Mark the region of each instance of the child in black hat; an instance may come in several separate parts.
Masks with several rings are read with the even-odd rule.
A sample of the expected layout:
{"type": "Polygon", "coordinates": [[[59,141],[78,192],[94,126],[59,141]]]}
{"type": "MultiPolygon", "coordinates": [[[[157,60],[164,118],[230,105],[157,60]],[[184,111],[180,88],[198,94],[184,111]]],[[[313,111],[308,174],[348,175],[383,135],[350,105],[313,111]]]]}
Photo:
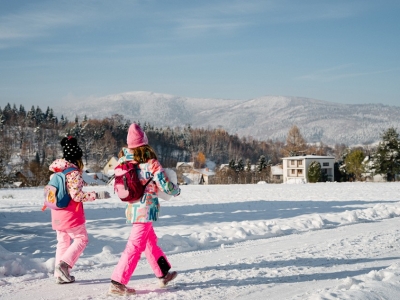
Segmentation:
{"type": "Polygon", "coordinates": [[[75,264],[79,257],[86,247],[88,242],[88,237],[85,224],[85,216],[82,202],[93,201],[96,199],[111,197],[107,191],[100,194],[95,192],[83,192],[84,182],[82,176],[83,165],[82,158],[82,151],[74,137],[69,136],[61,139],[61,145],[63,149],[63,158],[55,160],[49,167],[50,171],[59,172],[72,167],[74,170],[66,174],[66,183],[68,192],[72,199],[65,209],[55,210],[51,209],[52,227],[57,233],[57,244],[54,276],[56,277],[56,283],[70,283],[75,281],[75,277],[70,275],[70,270],[75,264]]]}

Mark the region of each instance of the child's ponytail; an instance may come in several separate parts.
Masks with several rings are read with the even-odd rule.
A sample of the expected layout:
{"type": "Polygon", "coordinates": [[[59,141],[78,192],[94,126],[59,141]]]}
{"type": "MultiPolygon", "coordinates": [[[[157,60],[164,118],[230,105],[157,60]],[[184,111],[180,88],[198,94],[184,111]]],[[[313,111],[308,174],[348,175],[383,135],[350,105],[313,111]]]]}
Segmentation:
{"type": "Polygon", "coordinates": [[[133,154],[134,160],[139,162],[140,163],[146,163],[148,160],[153,159],[157,159],[157,156],[154,150],[151,146],[147,145],[146,145],[135,148],[131,149],[130,149],[133,154]]]}

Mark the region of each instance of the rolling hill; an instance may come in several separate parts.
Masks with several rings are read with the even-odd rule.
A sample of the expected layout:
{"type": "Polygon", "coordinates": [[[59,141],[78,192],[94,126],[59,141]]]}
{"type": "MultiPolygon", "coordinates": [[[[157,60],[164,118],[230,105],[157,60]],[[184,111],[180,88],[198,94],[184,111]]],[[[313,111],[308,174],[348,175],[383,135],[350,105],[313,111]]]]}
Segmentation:
{"type": "Polygon", "coordinates": [[[236,100],[180,97],[172,95],[138,91],[139,92],[129,92],[82,100],[72,105],[55,107],[55,111],[58,115],[62,114],[72,120],[75,116],[101,119],[107,117],[118,114],[132,121],[148,122],[158,127],[191,125],[193,127],[213,128],[222,127],[230,133],[242,136],[251,136],[261,140],[274,139],[285,140],[288,131],[292,125],[297,125],[305,138],[309,143],[320,142],[331,145],[338,143],[343,143],[350,146],[377,143],[383,131],[390,127],[400,128],[400,106],[387,106],[380,104],[365,104],[357,105],[336,103],[300,97],[268,96],[247,100],[236,100]]]}

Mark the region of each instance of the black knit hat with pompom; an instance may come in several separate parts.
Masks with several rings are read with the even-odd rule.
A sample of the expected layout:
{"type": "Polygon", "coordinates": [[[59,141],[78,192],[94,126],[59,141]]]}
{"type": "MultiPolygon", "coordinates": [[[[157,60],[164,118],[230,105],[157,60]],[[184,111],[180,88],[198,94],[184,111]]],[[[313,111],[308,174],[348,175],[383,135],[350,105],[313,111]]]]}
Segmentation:
{"type": "Polygon", "coordinates": [[[82,152],[81,148],[78,146],[77,141],[74,137],[70,136],[63,138],[60,143],[63,148],[63,158],[69,162],[77,166],[77,161],[82,158],[83,153],[82,152]]]}

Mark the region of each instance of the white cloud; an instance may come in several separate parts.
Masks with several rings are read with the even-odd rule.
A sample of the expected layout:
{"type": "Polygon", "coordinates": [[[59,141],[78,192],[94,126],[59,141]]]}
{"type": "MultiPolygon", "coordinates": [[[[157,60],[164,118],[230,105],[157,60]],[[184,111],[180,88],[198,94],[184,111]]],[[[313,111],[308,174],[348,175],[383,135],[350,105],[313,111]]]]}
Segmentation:
{"type": "Polygon", "coordinates": [[[0,47],[41,37],[55,35],[56,30],[71,27],[96,26],[96,31],[100,29],[111,19],[117,24],[141,20],[139,29],[152,35],[165,37],[165,31],[184,38],[199,34],[229,34],[241,29],[263,24],[297,22],[350,17],[369,7],[368,5],[357,5],[357,1],[350,3],[345,1],[325,2],[316,1],[270,0],[251,0],[247,1],[223,0],[224,1],[188,2],[184,5],[174,1],[166,3],[161,1],[149,2],[125,1],[117,1],[109,2],[105,1],[87,2],[77,1],[33,2],[12,13],[6,11],[0,12],[0,47]]]}
{"type": "Polygon", "coordinates": [[[77,21],[77,17],[72,14],[63,14],[49,11],[43,12],[37,11],[39,12],[27,12],[20,14],[13,14],[0,18],[0,40],[7,40],[24,39],[33,38],[46,35],[56,27],[72,25],[75,25],[77,21]]]}
{"type": "Polygon", "coordinates": [[[83,2],[81,3],[72,1],[68,2],[53,2],[43,3],[39,1],[31,3],[11,12],[6,11],[0,12],[0,47],[4,48],[17,45],[35,39],[59,34],[56,30],[72,27],[83,26],[81,25],[89,26],[94,19],[102,18],[106,18],[106,12],[101,12],[101,6],[95,7],[88,6],[83,2]]]}
{"type": "Polygon", "coordinates": [[[329,82],[346,78],[365,76],[370,75],[386,73],[396,71],[395,69],[383,70],[372,71],[364,72],[356,72],[347,70],[355,64],[345,64],[343,65],[336,66],[329,68],[325,69],[317,70],[309,74],[300,76],[295,79],[312,81],[329,82]]]}

